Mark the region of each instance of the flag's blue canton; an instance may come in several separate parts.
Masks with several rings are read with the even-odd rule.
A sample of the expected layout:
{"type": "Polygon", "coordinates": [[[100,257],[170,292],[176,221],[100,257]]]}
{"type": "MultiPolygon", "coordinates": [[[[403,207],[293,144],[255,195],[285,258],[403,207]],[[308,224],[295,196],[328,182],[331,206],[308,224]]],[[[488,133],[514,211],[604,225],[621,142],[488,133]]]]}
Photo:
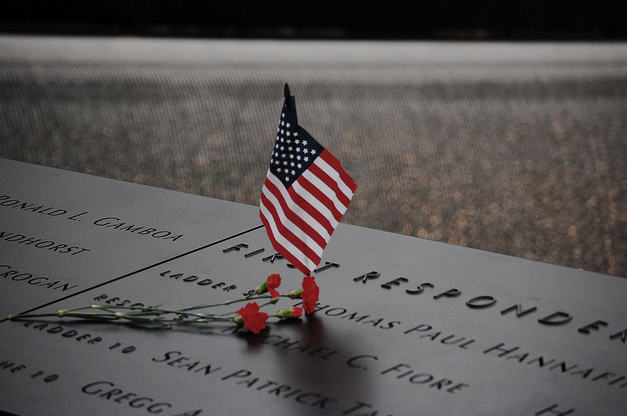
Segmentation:
{"type": "Polygon", "coordinates": [[[282,110],[281,119],[278,129],[274,148],[270,165],[270,170],[287,188],[312,164],[315,159],[324,149],[308,132],[299,126],[286,105],[284,105],[282,110]]]}

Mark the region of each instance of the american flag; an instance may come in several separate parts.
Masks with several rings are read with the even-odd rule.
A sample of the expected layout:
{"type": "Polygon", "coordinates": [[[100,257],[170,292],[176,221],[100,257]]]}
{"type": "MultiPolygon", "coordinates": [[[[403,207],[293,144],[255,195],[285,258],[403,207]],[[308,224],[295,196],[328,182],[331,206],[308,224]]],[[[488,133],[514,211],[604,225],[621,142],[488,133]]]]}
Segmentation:
{"type": "Polygon", "coordinates": [[[260,204],[260,216],[274,249],[303,273],[307,275],[320,263],[322,254],[334,230],[344,214],[357,187],[352,178],[344,171],[339,160],[321,145],[304,129],[297,122],[294,97],[290,95],[289,87],[285,84],[285,100],[282,110],[271,160],[262,190],[260,204]]]}

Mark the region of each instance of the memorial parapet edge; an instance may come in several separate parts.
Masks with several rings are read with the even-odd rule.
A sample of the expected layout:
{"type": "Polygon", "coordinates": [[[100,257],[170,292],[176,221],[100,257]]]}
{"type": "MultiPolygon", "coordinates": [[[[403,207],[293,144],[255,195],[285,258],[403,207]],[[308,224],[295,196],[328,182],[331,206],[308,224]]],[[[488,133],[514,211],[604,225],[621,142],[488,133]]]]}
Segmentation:
{"type": "MultiPolygon", "coordinates": [[[[0,410],[18,415],[111,414],[211,415],[215,414],[302,415],[622,415],[627,405],[627,326],[626,283],[623,279],[342,224],[338,226],[319,266],[313,273],[321,290],[317,311],[301,320],[273,323],[256,335],[227,322],[204,325],[182,323],[169,330],[148,329],[127,324],[88,322],[54,318],[0,322],[0,410]]],[[[298,287],[303,275],[275,254],[260,222],[256,208],[2,160],[3,193],[18,201],[68,211],[55,217],[0,203],[1,224],[8,232],[91,248],[92,261],[77,262],[73,255],[0,238],[3,269],[0,273],[5,314],[31,309],[46,313],[98,303],[174,307],[237,299],[275,272],[282,276],[281,294],[298,287]],[[177,250],[160,248],[161,239],[92,223],[102,215],[184,235],[186,243],[177,250]],[[82,289],[69,293],[14,280],[10,270],[41,276],[57,276],[82,289]],[[65,217],[87,212],[79,225],[65,217]],[[32,294],[39,289],[47,295],[32,294]]],[[[281,298],[275,309],[298,304],[298,300],[281,298]]]]}

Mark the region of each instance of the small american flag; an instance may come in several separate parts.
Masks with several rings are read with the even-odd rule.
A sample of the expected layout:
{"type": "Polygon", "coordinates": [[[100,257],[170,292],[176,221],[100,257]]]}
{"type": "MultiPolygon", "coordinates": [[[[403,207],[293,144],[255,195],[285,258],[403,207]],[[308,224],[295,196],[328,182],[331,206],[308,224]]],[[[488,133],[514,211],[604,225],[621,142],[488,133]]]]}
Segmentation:
{"type": "Polygon", "coordinates": [[[260,204],[260,216],[275,250],[302,272],[307,275],[320,263],[322,254],[334,230],[344,214],[357,187],[352,178],[344,171],[339,160],[321,145],[305,130],[297,122],[294,97],[290,95],[288,84],[285,84],[285,98],[270,164],[262,190],[260,204]]]}

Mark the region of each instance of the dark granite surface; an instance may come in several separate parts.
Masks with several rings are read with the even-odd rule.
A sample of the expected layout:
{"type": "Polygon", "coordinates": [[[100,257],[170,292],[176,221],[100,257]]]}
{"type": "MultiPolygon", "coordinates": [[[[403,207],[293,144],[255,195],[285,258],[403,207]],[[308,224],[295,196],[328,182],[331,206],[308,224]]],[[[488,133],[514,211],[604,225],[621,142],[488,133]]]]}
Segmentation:
{"type": "Polygon", "coordinates": [[[627,116],[627,46],[623,44],[344,43],[340,42],[190,41],[2,37],[0,41],[0,155],[2,157],[256,205],[269,158],[281,104],[283,83],[288,81],[296,98],[301,124],[340,159],[359,186],[344,222],[603,273],[627,276],[627,116]]]}
{"type": "Polygon", "coordinates": [[[269,315],[303,302],[285,295],[303,284],[303,274],[274,253],[264,227],[255,227],[257,207],[13,161],[0,158],[1,190],[11,197],[0,200],[0,413],[24,416],[88,415],[93,416],[179,415],[332,416],[394,415],[399,416],[623,415],[627,404],[627,367],[624,358],[627,341],[625,279],[340,223],[323,255],[322,265],[312,272],[320,295],[314,311],[298,320],[279,321],[271,315],[257,334],[229,321],[245,304],[258,305],[269,315]],[[279,297],[242,297],[273,274],[280,274],[279,297]],[[36,316],[8,319],[8,313],[31,311],[36,316]],[[65,243],[79,244],[90,251],[65,250],[65,243]],[[107,321],[80,320],[99,316],[107,321]]]}

